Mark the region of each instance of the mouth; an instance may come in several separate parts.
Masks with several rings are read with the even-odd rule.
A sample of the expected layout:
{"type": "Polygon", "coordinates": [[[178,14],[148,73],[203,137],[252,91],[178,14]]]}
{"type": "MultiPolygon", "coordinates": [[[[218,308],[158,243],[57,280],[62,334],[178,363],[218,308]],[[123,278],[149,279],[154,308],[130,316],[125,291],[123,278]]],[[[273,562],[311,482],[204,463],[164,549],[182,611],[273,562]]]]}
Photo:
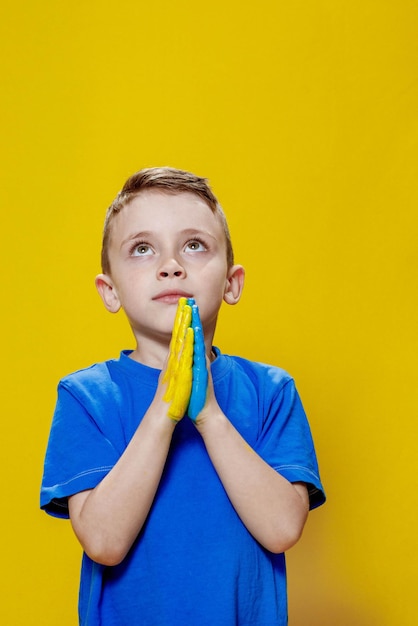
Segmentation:
{"type": "Polygon", "coordinates": [[[190,293],[179,290],[167,290],[162,292],[161,292],[152,298],[153,301],[159,302],[167,304],[177,304],[180,297],[190,298],[194,297],[190,293]]]}

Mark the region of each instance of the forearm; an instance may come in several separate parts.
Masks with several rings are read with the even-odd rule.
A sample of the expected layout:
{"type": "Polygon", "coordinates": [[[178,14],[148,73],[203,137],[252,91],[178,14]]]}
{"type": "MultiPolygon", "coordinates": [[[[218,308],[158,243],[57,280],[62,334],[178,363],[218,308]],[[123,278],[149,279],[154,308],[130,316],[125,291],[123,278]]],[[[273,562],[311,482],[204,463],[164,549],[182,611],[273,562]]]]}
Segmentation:
{"type": "Polygon", "coordinates": [[[210,415],[201,414],[201,419],[197,425],[207,448],[208,453],[233,506],[249,531],[265,548],[276,553],[282,552],[290,548],[300,538],[308,513],[308,499],[306,487],[302,485],[293,485],[268,465],[245,441],[219,408],[211,411],[210,415]]]}
{"type": "Polygon", "coordinates": [[[112,566],[123,560],[139,533],[148,514],[160,481],[170,445],[174,424],[161,410],[157,411],[151,407],[143,419],[131,441],[115,466],[95,489],[74,495],[69,501],[70,515],[74,531],[87,554],[95,561],[112,566]]]}

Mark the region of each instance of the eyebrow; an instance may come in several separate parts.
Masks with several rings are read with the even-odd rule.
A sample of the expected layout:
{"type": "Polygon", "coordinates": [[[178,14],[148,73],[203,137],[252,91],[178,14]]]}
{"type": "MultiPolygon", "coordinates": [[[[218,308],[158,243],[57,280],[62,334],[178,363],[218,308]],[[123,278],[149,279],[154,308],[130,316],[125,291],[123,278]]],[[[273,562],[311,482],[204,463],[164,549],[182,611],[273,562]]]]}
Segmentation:
{"type": "Polygon", "coordinates": [[[149,238],[153,235],[152,231],[141,231],[141,232],[130,234],[127,238],[122,241],[120,246],[121,248],[127,244],[137,239],[144,239],[149,238]]]}
{"type": "Polygon", "coordinates": [[[180,234],[187,236],[189,236],[204,235],[216,240],[216,237],[210,232],[205,229],[188,228],[190,229],[185,229],[181,231],[180,230],[180,234]]]}

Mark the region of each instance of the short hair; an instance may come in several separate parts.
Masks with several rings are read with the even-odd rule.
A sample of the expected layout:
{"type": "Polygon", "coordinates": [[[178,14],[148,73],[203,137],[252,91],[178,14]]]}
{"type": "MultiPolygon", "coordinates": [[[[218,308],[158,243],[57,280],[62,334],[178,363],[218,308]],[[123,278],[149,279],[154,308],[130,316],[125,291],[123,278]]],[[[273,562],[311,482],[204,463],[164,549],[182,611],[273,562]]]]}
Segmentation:
{"type": "Polygon", "coordinates": [[[207,179],[198,176],[190,172],[170,167],[156,167],[141,169],[128,178],[123,187],[107,210],[104,224],[101,256],[102,272],[110,275],[109,245],[113,218],[143,190],[156,189],[168,194],[187,192],[194,194],[202,199],[220,220],[225,234],[227,263],[230,268],[234,263],[234,256],[228,224],[223,209],[212,191],[207,179]]]}

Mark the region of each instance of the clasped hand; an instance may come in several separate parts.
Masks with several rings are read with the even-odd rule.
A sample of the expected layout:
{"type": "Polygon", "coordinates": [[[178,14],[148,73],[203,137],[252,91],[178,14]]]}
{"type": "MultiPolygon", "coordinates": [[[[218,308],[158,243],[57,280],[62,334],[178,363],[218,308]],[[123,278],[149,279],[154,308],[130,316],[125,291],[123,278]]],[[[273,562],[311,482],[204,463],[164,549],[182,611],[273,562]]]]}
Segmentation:
{"type": "Polygon", "coordinates": [[[203,330],[200,319],[198,308],[193,299],[180,298],[174,323],[167,367],[162,381],[168,385],[163,399],[169,403],[168,416],[177,423],[186,413],[194,422],[205,404],[207,391],[208,377],[203,330]]]}

